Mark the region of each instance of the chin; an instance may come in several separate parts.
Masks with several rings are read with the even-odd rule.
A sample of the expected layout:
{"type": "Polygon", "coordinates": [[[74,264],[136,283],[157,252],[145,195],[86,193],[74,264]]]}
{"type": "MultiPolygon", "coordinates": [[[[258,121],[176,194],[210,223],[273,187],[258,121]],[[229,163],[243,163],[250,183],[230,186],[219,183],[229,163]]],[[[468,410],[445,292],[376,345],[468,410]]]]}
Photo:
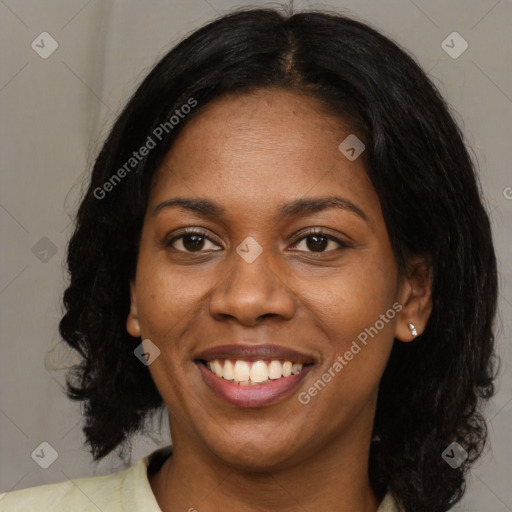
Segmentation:
{"type": "Polygon", "coordinates": [[[269,445],[264,441],[258,442],[249,440],[245,442],[241,440],[239,443],[231,442],[228,450],[212,450],[225,464],[242,472],[266,472],[285,468],[293,454],[288,447],[278,446],[273,447],[269,445]]]}

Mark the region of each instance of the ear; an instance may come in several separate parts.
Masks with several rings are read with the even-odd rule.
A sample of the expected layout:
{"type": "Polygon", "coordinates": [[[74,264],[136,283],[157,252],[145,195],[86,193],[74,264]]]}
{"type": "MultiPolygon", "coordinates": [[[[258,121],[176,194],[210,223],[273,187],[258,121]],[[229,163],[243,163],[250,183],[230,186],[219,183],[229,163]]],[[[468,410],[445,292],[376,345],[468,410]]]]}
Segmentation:
{"type": "Polygon", "coordinates": [[[395,330],[395,338],[405,342],[411,341],[424,331],[433,307],[432,300],[432,291],[433,271],[430,258],[423,256],[413,256],[408,259],[406,275],[400,277],[398,296],[398,302],[402,305],[402,309],[398,312],[395,330]],[[415,327],[417,334],[415,335],[409,324],[415,327]]]}
{"type": "Polygon", "coordinates": [[[138,309],[137,305],[135,284],[132,279],[130,282],[130,301],[131,301],[129,314],[128,315],[126,324],[126,328],[129,334],[134,337],[140,337],[141,332],[138,314],[138,309]]]}

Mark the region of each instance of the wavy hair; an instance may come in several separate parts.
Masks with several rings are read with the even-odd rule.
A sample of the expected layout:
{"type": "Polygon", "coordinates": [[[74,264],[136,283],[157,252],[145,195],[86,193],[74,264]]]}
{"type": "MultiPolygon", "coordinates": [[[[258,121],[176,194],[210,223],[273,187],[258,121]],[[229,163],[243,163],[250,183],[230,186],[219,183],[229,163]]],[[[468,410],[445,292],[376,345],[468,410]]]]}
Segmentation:
{"type": "Polygon", "coordinates": [[[94,163],[89,183],[81,201],[66,255],[70,281],[63,297],[65,312],[59,324],[61,337],[80,355],[80,362],[68,370],[66,385],[69,398],[81,402],[85,421],[82,429],[95,461],[127,443],[142,427],[149,413],[165,406],[148,369],[132,353],[141,340],[128,335],[125,325],[129,309],[129,281],[135,274],[139,242],[152,177],[183,127],[211,100],[232,93],[279,86],[318,99],[328,112],[350,122],[364,140],[366,170],[378,195],[399,271],[405,273],[408,254],[427,255],[433,270],[432,300],[434,306],[425,331],[409,344],[395,340],[390,358],[381,381],[374,425],[369,465],[370,483],[378,496],[389,490],[403,509],[416,512],[443,512],[460,500],[465,490],[465,476],[472,463],[481,455],[487,436],[486,422],[479,410],[481,402],[493,396],[496,371],[493,327],[497,297],[497,270],[491,230],[474,165],[461,132],[443,98],[413,58],[399,46],[368,25],[334,12],[307,11],[293,14],[271,9],[238,9],[199,28],[168,52],[143,80],[115,122],[94,163]],[[199,105],[173,128],[161,131],[161,139],[152,150],[131,163],[130,171],[105,194],[97,192],[129,161],[151,134],[192,98],[199,105]],[[468,452],[468,458],[457,468],[450,467],[440,455],[454,440],[468,452]]]}

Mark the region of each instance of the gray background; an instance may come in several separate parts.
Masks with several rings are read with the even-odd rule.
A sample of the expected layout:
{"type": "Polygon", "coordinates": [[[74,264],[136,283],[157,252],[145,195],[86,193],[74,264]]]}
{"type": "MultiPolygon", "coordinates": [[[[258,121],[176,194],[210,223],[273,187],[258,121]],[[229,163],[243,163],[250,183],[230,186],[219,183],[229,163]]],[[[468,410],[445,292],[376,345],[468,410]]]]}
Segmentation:
{"type": "MultiPolygon", "coordinates": [[[[44,364],[55,365],[67,354],[67,364],[73,359],[59,344],[60,297],[65,286],[64,253],[71,230],[69,214],[74,214],[88,168],[114,119],[133,90],[157,60],[181,38],[211,19],[239,6],[275,6],[277,2],[238,3],[225,0],[136,1],[64,0],[28,1],[0,0],[1,75],[0,80],[1,149],[0,226],[1,233],[0,312],[2,340],[0,400],[0,492],[79,477],[105,474],[125,468],[120,461],[112,456],[95,465],[83,447],[79,407],[63,395],[64,371],[48,371],[44,364]],[[45,440],[56,450],[58,457],[47,470],[36,464],[30,454],[45,440]],[[58,42],[58,49],[44,60],[30,45],[45,30],[58,42]]],[[[371,24],[412,53],[449,101],[479,164],[482,187],[491,213],[500,268],[500,311],[497,326],[497,341],[502,363],[498,394],[487,407],[491,445],[469,476],[467,494],[456,510],[495,512],[512,511],[512,454],[510,438],[512,412],[511,341],[512,280],[511,276],[512,162],[512,87],[511,0],[388,0],[333,0],[329,3],[295,2],[294,8],[323,7],[343,12],[371,24]],[[452,59],[440,44],[456,30],[470,45],[462,55],[452,59]]],[[[136,439],[132,462],[170,441],[167,419],[160,434],[136,439]]]]}

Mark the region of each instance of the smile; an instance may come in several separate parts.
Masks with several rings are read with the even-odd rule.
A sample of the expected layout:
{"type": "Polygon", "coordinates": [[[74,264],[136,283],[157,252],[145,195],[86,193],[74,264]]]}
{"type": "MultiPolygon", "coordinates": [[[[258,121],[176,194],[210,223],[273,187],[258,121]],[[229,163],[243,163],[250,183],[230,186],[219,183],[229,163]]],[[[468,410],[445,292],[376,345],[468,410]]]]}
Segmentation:
{"type": "Polygon", "coordinates": [[[255,361],[235,360],[226,359],[224,360],[215,359],[205,362],[208,369],[217,376],[225,380],[242,385],[266,385],[273,381],[291,376],[300,373],[304,367],[304,363],[295,363],[290,361],[272,360],[259,360],[255,361]]]}
{"type": "Polygon", "coordinates": [[[224,402],[239,408],[247,408],[266,407],[281,401],[294,392],[315,364],[293,363],[289,361],[271,360],[267,361],[259,360],[253,362],[241,360],[216,360],[195,362],[208,389],[224,402]]]}
{"type": "Polygon", "coordinates": [[[193,355],[193,359],[200,372],[203,381],[206,386],[206,393],[212,393],[223,401],[237,407],[262,407],[277,403],[293,393],[299,386],[301,382],[316,364],[316,358],[309,354],[303,353],[289,347],[266,343],[259,343],[240,340],[238,343],[225,345],[214,346],[193,355]]]}

